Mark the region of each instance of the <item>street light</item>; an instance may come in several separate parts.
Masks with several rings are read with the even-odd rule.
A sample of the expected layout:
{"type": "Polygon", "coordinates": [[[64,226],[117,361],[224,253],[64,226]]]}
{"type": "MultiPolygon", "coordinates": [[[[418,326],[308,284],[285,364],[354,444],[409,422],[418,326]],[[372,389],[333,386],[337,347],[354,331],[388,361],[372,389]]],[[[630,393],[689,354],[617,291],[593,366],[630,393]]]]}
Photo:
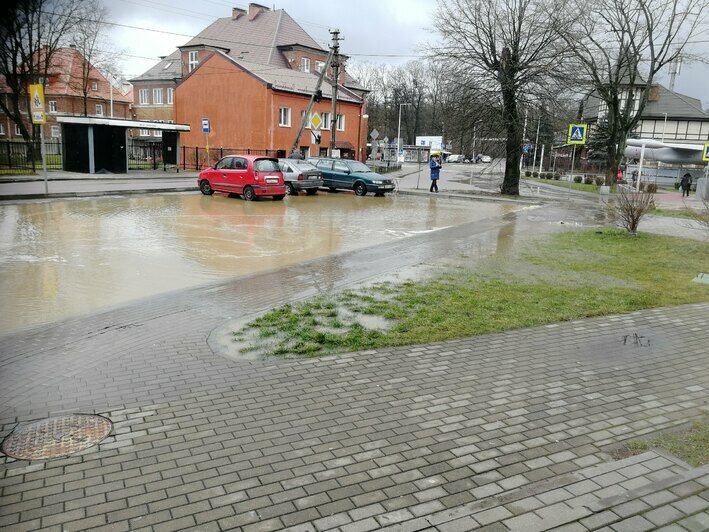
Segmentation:
{"type": "Polygon", "coordinates": [[[397,143],[397,162],[399,161],[400,149],[401,151],[400,145],[400,141],[401,117],[402,107],[406,105],[411,105],[411,103],[400,103],[399,113],[398,120],[397,143]]]}

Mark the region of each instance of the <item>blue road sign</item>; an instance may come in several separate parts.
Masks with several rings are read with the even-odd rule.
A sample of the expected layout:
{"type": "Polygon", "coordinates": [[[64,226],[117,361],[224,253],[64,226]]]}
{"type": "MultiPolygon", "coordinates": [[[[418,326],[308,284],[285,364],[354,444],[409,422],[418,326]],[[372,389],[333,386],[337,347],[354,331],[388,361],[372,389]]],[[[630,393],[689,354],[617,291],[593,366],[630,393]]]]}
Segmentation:
{"type": "Polygon", "coordinates": [[[568,138],[567,142],[570,144],[585,144],[586,140],[587,128],[587,124],[570,124],[568,134],[568,138]]]}
{"type": "Polygon", "coordinates": [[[209,118],[205,118],[207,117],[203,118],[202,119],[202,132],[207,133],[211,132],[210,131],[210,123],[209,118]]]}
{"type": "Polygon", "coordinates": [[[534,144],[528,143],[523,145],[523,152],[526,154],[530,153],[534,148],[534,144]]]}
{"type": "Polygon", "coordinates": [[[704,146],[703,155],[703,161],[709,161],[709,144],[705,144],[704,146]]]}

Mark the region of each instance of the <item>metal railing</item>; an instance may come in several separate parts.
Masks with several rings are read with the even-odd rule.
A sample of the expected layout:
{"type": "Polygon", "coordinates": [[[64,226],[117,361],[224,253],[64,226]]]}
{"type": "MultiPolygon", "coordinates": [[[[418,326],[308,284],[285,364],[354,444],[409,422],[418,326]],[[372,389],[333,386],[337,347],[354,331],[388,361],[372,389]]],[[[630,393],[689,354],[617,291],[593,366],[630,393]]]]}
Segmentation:
{"type": "MultiPolygon", "coordinates": [[[[8,141],[0,142],[0,173],[32,172],[41,171],[42,167],[41,144],[39,140],[27,142],[25,141],[8,141]]],[[[60,140],[44,140],[47,166],[50,169],[62,169],[62,145],[60,140]]]]}

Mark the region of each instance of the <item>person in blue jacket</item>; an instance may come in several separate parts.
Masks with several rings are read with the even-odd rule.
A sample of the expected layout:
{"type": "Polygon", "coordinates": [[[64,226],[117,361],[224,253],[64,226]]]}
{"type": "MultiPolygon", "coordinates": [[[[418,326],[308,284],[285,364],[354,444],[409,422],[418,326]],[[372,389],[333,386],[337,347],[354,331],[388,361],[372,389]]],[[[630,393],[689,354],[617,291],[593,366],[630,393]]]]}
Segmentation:
{"type": "Polygon", "coordinates": [[[438,193],[438,188],[437,181],[439,180],[441,164],[439,155],[432,155],[430,159],[429,165],[431,173],[431,181],[430,192],[434,192],[438,193]]]}

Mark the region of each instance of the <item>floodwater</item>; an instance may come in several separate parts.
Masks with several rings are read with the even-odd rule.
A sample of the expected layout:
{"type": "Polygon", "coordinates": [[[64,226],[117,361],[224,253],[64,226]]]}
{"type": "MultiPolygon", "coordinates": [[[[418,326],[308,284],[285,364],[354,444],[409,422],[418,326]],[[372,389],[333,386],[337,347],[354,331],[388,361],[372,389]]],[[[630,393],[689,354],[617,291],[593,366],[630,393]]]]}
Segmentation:
{"type": "Polygon", "coordinates": [[[50,322],[156,294],[290,265],[331,254],[371,246],[417,234],[503,214],[519,208],[510,205],[432,197],[399,196],[378,198],[320,192],[317,196],[289,197],[280,202],[268,201],[249,202],[220,195],[172,194],[90,198],[0,205],[0,298],[4,311],[0,315],[0,334],[35,324],[50,322]]]}

